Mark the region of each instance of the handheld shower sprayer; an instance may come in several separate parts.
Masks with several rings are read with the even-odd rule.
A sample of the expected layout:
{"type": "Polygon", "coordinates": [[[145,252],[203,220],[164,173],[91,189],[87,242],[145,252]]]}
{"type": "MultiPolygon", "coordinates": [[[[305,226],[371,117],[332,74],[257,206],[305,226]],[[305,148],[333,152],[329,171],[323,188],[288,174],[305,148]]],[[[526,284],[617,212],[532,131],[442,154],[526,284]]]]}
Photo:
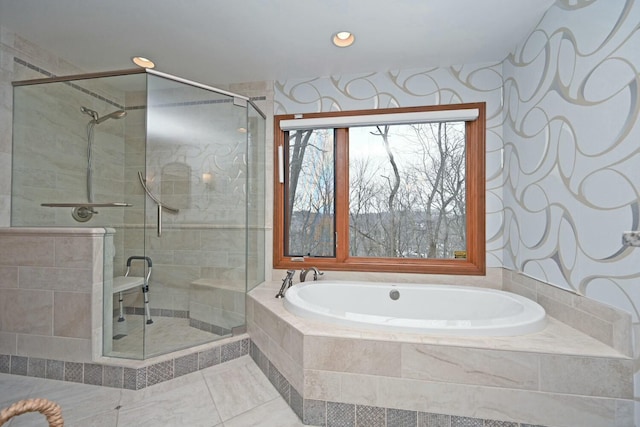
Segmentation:
{"type": "Polygon", "coordinates": [[[86,107],[81,106],[81,112],[88,115],[93,119],[91,123],[95,124],[99,124],[111,118],[115,119],[119,119],[125,117],[127,113],[123,110],[117,110],[103,117],[99,117],[99,114],[95,111],[86,107]]]}
{"type": "Polygon", "coordinates": [[[81,106],[80,111],[84,114],[91,116],[92,120],[87,125],[87,172],[86,176],[87,180],[87,198],[90,203],[94,203],[93,180],[93,167],[92,163],[93,153],[92,147],[93,143],[93,135],[95,126],[109,119],[119,119],[125,117],[127,113],[123,110],[116,110],[102,117],[94,110],[81,106]]]}
{"type": "Polygon", "coordinates": [[[119,119],[125,117],[127,113],[123,110],[117,110],[107,115],[97,119],[96,118],[94,123],[99,124],[109,119],[119,119]]]}

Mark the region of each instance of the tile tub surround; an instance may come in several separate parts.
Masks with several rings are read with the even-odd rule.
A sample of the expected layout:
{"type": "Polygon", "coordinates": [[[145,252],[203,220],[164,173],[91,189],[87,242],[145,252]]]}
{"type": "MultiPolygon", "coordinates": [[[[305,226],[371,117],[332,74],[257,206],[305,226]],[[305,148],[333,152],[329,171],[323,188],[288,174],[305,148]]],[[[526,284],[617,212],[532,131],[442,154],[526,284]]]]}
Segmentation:
{"type": "Polygon", "coordinates": [[[506,427],[545,427],[540,425],[535,426],[531,424],[461,416],[441,414],[428,412],[389,408],[362,404],[352,404],[310,399],[304,399],[298,391],[293,387],[264,354],[255,343],[251,341],[250,355],[251,357],[281,396],[305,425],[316,426],[388,427],[506,427]]]}
{"type": "Polygon", "coordinates": [[[628,312],[609,306],[592,299],[586,298],[569,291],[553,286],[517,272],[505,269],[502,278],[502,289],[524,296],[537,302],[544,307],[548,315],[588,335],[627,356],[633,356],[632,333],[632,317],[628,312]]]}
{"type": "Polygon", "coordinates": [[[364,331],[297,318],[282,307],[282,302],[274,298],[279,288],[280,282],[268,282],[249,292],[247,309],[249,334],[257,350],[252,350],[252,356],[274,381],[289,391],[289,403],[304,421],[318,413],[329,414],[329,404],[344,404],[359,407],[385,408],[404,411],[549,426],[632,426],[633,402],[633,361],[611,347],[552,318],[543,332],[520,337],[457,337],[364,331]]]}

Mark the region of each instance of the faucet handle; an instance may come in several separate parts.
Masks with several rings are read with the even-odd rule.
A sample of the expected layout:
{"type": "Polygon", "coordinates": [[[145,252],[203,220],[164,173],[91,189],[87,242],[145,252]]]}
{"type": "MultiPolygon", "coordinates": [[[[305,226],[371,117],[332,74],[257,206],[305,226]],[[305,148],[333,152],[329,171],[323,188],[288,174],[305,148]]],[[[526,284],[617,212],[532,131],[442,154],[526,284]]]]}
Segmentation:
{"type": "Polygon", "coordinates": [[[295,270],[287,270],[286,275],[283,279],[283,283],[290,282],[291,284],[294,274],[295,276],[295,270]]]}
{"type": "Polygon", "coordinates": [[[293,285],[293,277],[295,273],[295,270],[287,270],[286,276],[283,278],[281,287],[279,291],[276,295],[275,297],[278,298],[283,298],[286,290],[293,285]]]}

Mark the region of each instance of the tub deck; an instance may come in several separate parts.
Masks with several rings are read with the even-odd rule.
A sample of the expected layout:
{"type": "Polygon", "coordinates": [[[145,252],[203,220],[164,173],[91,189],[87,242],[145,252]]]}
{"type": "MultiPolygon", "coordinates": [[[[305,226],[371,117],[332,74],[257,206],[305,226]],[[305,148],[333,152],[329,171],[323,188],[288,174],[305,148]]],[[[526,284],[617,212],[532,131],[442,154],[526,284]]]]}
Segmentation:
{"type": "Polygon", "coordinates": [[[607,345],[549,316],[547,327],[541,332],[519,336],[509,336],[505,337],[495,336],[488,337],[478,336],[452,336],[433,334],[421,334],[400,332],[376,331],[343,326],[310,319],[304,319],[294,315],[284,308],[281,300],[274,298],[280,287],[280,282],[266,282],[250,292],[251,297],[304,335],[385,341],[398,341],[408,343],[428,344],[500,350],[599,357],[621,358],[626,359],[624,355],[607,345]]]}
{"type": "MultiPolygon", "coordinates": [[[[633,360],[607,345],[551,317],[544,331],[526,335],[508,337],[452,336],[364,330],[297,317],[284,308],[281,300],[274,298],[280,286],[280,282],[266,282],[250,292],[247,300],[248,330],[259,356],[264,358],[263,371],[270,368],[291,386],[290,396],[299,396],[302,402],[323,402],[397,409],[552,426],[627,426],[633,413],[633,360]]],[[[313,423],[304,412],[304,404],[297,412],[303,421],[313,423]]]]}

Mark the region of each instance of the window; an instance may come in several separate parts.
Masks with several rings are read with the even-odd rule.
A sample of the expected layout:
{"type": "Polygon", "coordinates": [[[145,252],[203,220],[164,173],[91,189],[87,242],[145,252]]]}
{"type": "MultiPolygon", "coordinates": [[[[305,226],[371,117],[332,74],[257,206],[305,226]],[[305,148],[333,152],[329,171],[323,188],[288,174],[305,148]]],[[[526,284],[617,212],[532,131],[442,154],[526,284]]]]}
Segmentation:
{"type": "Polygon", "coordinates": [[[485,103],[468,104],[275,116],[274,268],[303,268],[314,266],[328,270],[429,273],[434,274],[485,274],[485,103]]]}

